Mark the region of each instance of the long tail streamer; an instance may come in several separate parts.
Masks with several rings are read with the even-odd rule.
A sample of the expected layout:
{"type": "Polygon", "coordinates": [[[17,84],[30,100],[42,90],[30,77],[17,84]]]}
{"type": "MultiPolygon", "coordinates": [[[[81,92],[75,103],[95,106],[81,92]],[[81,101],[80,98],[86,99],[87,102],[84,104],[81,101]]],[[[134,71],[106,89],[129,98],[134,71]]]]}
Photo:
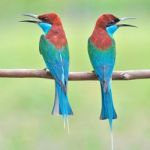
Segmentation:
{"type": "Polygon", "coordinates": [[[70,131],[69,120],[67,116],[64,116],[64,129],[68,128],[67,129],[69,135],[70,133],[70,131]]]}

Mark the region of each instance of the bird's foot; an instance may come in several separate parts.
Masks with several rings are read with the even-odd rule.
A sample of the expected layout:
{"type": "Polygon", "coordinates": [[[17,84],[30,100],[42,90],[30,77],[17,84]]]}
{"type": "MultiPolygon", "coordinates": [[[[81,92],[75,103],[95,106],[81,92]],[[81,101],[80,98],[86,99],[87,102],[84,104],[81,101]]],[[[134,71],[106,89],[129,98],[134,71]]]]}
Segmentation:
{"type": "Polygon", "coordinates": [[[50,71],[46,68],[42,69],[47,72],[45,73],[50,73],[50,71]]]}

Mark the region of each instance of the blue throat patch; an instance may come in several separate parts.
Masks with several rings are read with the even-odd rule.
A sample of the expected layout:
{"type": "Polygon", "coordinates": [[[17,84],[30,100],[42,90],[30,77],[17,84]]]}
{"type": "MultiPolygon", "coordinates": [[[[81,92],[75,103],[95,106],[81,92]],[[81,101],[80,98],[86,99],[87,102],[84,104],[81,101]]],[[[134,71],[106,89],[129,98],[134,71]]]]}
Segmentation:
{"type": "Polygon", "coordinates": [[[117,25],[113,25],[111,26],[106,28],[107,33],[112,37],[113,37],[113,35],[116,31],[118,28],[118,26],[117,25]]]}
{"type": "Polygon", "coordinates": [[[48,32],[49,32],[52,27],[52,25],[50,24],[41,22],[41,23],[38,24],[42,29],[46,35],[48,32]]]}

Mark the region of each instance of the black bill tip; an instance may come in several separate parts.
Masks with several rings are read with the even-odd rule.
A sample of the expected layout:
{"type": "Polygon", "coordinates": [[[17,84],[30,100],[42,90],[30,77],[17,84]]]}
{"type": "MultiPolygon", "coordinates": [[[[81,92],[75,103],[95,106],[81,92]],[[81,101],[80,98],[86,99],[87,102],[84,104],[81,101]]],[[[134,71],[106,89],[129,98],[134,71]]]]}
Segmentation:
{"type": "Polygon", "coordinates": [[[18,22],[23,22],[32,23],[36,23],[37,24],[41,22],[39,19],[39,21],[37,20],[23,20],[18,22]]]}
{"type": "Polygon", "coordinates": [[[118,27],[133,27],[137,28],[137,26],[126,24],[117,24],[118,27]]]}
{"type": "Polygon", "coordinates": [[[21,15],[26,16],[26,17],[31,17],[32,19],[23,20],[18,22],[28,22],[28,23],[35,23],[37,24],[41,22],[41,20],[40,19],[38,19],[38,15],[32,14],[32,13],[25,13],[21,15]],[[32,19],[34,19],[32,20],[32,19]]]}

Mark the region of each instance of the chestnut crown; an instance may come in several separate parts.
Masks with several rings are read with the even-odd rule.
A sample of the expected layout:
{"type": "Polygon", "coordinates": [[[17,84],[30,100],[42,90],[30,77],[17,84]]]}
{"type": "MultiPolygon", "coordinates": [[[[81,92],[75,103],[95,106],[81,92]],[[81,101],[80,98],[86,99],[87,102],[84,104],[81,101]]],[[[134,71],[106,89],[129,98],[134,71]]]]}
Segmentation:
{"type": "Polygon", "coordinates": [[[120,19],[111,14],[105,14],[101,15],[98,19],[96,23],[96,27],[104,28],[105,30],[105,28],[115,24],[120,21],[120,19]]]}
{"type": "Polygon", "coordinates": [[[48,13],[46,14],[45,14],[38,16],[38,20],[39,19],[43,22],[48,23],[52,25],[61,25],[62,24],[60,19],[58,15],[54,13],[48,13]]]}

